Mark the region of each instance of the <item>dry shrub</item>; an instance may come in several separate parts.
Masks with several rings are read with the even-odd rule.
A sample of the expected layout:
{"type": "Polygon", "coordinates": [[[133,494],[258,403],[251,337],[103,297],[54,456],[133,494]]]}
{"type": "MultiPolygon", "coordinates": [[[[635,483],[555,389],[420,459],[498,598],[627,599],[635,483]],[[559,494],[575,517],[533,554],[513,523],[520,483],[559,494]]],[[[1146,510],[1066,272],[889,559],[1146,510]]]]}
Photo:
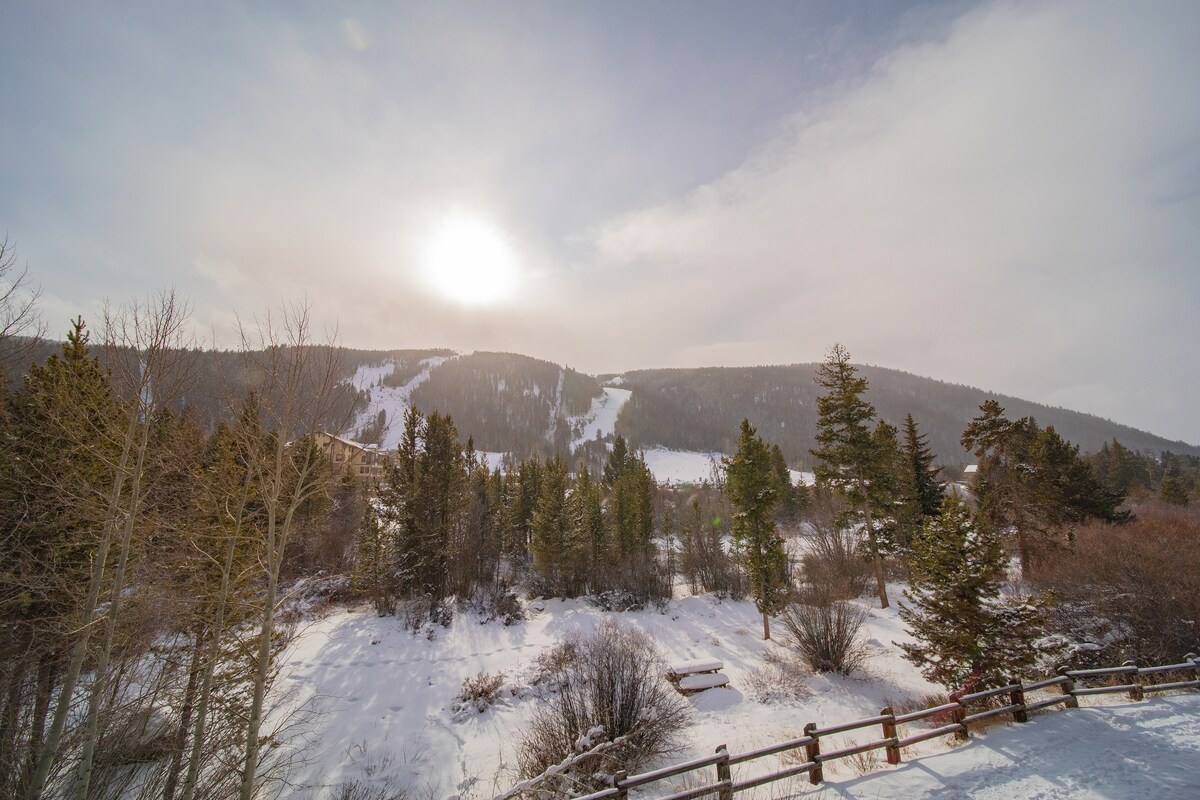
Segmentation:
{"type": "MultiPolygon", "coordinates": [[[[880,750],[870,750],[864,752],[853,754],[844,759],[857,776],[863,776],[877,770],[881,766],[880,750]]],[[[850,737],[843,746],[847,748],[856,747],[861,743],[850,737]]]]}
{"type": "Polygon", "coordinates": [[[526,619],[525,611],[518,597],[508,584],[502,581],[474,585],[470,595],[462,605],[474,612],[481,623],[487,623],[498,619],[506,626],[514,625],[526,619]]]}
{"type": "Polygon", "coordinates": [[[851,599],[862,595],[867,589],[873,576],[871,566],[862,556],[862,536],[857,529],[839,525],[837,508],[829,498],[818,502],[805,543],[805,552],[802,558],[803,574],[801,588],[802,595],[819,602],[851,599]]]}
{"type": "Polygon", "coordinates": [[[690,708],[663,677],[665,666],[651,639],[643,632],[605,620],[591,635],[573,635],[555,647],[539,665],[545,673],[544,683],[558,687],[558,691],[536,710],[532,722],[517,746],[518,770],[523,778],[536,777],[573,754],[586,751],[599,740],[591,733],[601,727],[606,740],[629,736],[624,744],[581,760],[555,780],[574,789],[598,786],[597,773],[611,773],[621,769],[633,772],[662,755],[677,750],[682,745],[681,728],[688,723],[690,708]]]}
{"type": "Polygon", "coordinates": [[[806,679],[810,673],[799,659],[789,653],[769,649],[764,655],[764,663],[762,667],[750,671],[744,679],[751,698],[764,704],[794,702],[805,699],[809,694],[806,679]]]}
{"type": "MultiPolygon", "coordinates": [[[[893,709],[893,713],[897,716],[901,716],[920,711],[941,706],[950,703],[949,695],[943,694],[931,694],[916,698],[909,698],[896,702],[885,700],[885,704],[893,709]]],[[[929,728],[933,728],[948,724],[953,721],[951,713],[947,711],[909,724],[914,724],[929,728]]]]}
{"type": "Polygon", "coordinates": [[[831,672],[847,675],[862,666],[869,654],[860,632],[867,613],[862,609],[842,601],[824,603],[791,603],[779,617],[785,631],[784,642],[797,652],[814,672],[831,672]]]}
{"type": "Polygon", "coordinates": [[[1200,512],[1152,504],[1137,509],[1137,519],[1120,527],[1095,522],[1076,531],[1074,548],[1040,564],[1034,580],[1043,588],[1052,590],[1061,600],[1050,625],[1065,637],[1101,643],[1104,649],[1091,648],[1097,659],[1111,665],[1129,659],[1145,665],[1177,662],[1200,645],[1197,623],[1200,618],[1200,512]]]}
{"type": "Polygon", "coordinates": [[[480,712],[493,704],[505,682],[506,676],[502,671],[494,674],[482,671],[464,679],[461,690],[454,699],[462,706],[472,706],[480,712]]]}

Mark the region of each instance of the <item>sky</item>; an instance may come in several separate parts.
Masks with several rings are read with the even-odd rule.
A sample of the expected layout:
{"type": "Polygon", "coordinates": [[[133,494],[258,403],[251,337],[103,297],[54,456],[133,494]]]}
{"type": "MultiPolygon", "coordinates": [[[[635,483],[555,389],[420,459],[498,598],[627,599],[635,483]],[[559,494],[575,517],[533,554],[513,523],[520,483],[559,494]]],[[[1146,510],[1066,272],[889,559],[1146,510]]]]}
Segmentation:
{"type": "Polygon", "coordinates": [[[377,349],[429,347],[520,352],[595,373],[654,367],[818,362],[839,341],[858,360],[1085,411],[1173,438],[1200,444],[1200,82],[1200,3],[1000,2],[207,3],[203,4],[13,2],[0,10],[0,229],[42,290],[41,308],[52,333],[65,332],[69,318],[171,287],[190,300],[199,337],[233,347],[235,326],[287,301],[308,300],[314,319],[347,346],[377,349]]]}

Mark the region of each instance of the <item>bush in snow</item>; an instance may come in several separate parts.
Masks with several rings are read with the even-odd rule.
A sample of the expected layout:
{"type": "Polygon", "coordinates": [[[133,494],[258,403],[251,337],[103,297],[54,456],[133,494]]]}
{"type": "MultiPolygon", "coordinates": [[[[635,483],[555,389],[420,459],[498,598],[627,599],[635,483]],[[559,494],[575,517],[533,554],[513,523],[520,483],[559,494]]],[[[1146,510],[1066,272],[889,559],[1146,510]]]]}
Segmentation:
{"type": "Polygon", "coordinates": [[[511,626],[526,619],[525,612],[518,597],[505,582],[476,585],[464,605],[473,611],[482,623],[499,620],[506,626],[511,626]]]}
{"type": "Polygon", "coordinates": [[[517,748],[518,770],[525,779],[536,776],[574,754],[586,752],[602,741],[627,737],[623,743],[596,755],[578,759],[560,779],[574,785],[600,786],[597,775],[622,769],[632,772],[662,755],[676,750],[682,745],[680,733],[689,718],[690,708],[665,680],[662,658],[646,633],[606,620],[591,635],[572,635],[555,647],[541,663],[547,673],[545,683],[559,687],[557,693],[538,709],[517,748]]]}
{"type": "Polygon", "coordinates": [[[763,666],[749,671],[745,677],[745,684],[751,697],[761,703],[783,703],[800,701],[810,694],[807,684],[808,672],[801,660],[787,652],[769,648],[764,654],[763,666]]]}
{"type": "Polygon", "coordinates": [[[506,676],[504,672],[492,673],[481,671],[475,675],[465,678],[460,692],[455,697],[452,705],[453,717],[457,722],[476,714],[481,713],[495,703],[505,682],[506,676]]]}
{"type": "Polygon", "coordinates": [[[866,616],[865,611],[844,601],[828,601],[817,603],[791,603],[779,617],[784,629],[784,642],[795,650],[813,671],[849,674],[862,666],[868,654],[860,631],[866,616]]]}
{"type": "Polygon", "coordinates": [[[1034,643],[1043,635],[1043,612],[1040,601],[1000,597],[1008,562],[997,535],[976,525],[969,508],[955,496],[946,497],[940,517],[928,519],[913,539],[910,563],[912,574],[910,588],[904,595],[909,604],[900,606],[899,615],[918,642],[900,645],[907,660],[919,667],[926,678],[953,690],[978,691],[1005,685],[1010,677],[1021,677],[1037,660],[1038,650],[1034,643]]]}
{"type": "Polygon", "coordinates": [[[398,615],[402,620],[405,628],[416,634],[421,634],[432,640],[436,638],[438,627],[447,628],[453,623],[454,611],[453,605],[447,601],[434,601],[428,594],[399,602],[398,607],[398,615]]]}
{"type": "Polygon", "coordinates": [[[863,556],[863,535],[857,528],[843,526],[840,522],[845,515],[842,500],[826,489],[816,491],[816,502],[803,549],[801,590],[806,599],[821,602],[851,599],[862,595],[871,583],[872,573],[870,563],[863,556]]]}

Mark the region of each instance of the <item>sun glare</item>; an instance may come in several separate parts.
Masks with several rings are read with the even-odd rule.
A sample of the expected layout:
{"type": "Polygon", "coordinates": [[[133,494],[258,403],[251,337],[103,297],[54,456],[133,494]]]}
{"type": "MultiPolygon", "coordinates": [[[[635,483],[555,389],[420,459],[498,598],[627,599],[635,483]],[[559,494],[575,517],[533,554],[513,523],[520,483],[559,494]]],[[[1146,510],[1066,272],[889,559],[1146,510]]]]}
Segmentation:
{"type": "Polygon", "coordinates": [[[468,306],[483,306],[498,303],[511,296],[515,288],[518,270],[515,257],[498,228],[475,215],[457,214],[443,220],[427,241],[424,253],[423,266],[426,279],[434,290],[449,300],[468,306]]]}

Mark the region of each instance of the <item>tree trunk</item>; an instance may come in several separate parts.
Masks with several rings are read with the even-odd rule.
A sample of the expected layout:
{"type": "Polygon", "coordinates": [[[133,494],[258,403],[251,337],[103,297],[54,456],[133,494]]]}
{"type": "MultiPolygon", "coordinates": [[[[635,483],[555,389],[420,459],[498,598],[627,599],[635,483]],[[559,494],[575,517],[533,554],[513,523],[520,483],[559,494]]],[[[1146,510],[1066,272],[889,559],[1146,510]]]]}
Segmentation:
{"type": "Polygon", "coordinates": [[[764,641],[770,640],[770,627],[768,615],[766,611],[762,612],[763,634],[764,641]]]}
{"type": "Polygon", "coordinates": [[[881,609],[889,608],[889,601],[887,596],[883,564],[879,552],[872,519],[868,503],[863,503],[863,510],[868,539],[877,586],[878,595],[881,605],[881,609]]]}
{"type": "Polygon", "coordinates": [[[17,764],[17,734],[23,690],[27,671],[26,666],[22,661],[14,659],[5,673],[3,695],[0,699],[0,762],[0,769],[5,777],[0,779],[0,789],[18,780],[21,774],[17,764]]]}
{"type": "Polygon", "coordinates": [[[247,471],[243,486],[243,493],[236,513],[234,529],[229,536],[221,577],[214,623],[209,634],[207,653],[204,659],[202,680],[197,704],[195,728],[181,800],[192,800],[195,794],[202,760],[209,706],[216,668],[220,650],[220,642],[225,630],[226,607],[229,599],[231,578],[237,541],[241,534],[245,510],[251,486],[251,473],[247,471]]]}
{"type": "Polygon", "coordinates": [[[1028,541],[1028,537],[1023,520],[1018,514],[1015,525],[1021,571],[1021,575],[1024,580],[1030,578],[1031,562],[1031,555],[1028,541]]]}
{"type": "Polygon", "coordinates": [[[76,795],[81,798],[87,798],[96,746],[99,738],[99,712],[103,694],[109,687],[108,671],[124,588],[125,579],[132,546],[132,539],[141,500],[142,481],[149,436],[149,420],[145,419],[141,424],[141,432],[133,470],[130,476],[131,493],[118,554],[118,560],[110,593],[109,609],[105,615],[105,628],[90,691],[79,764],[76,781],[76,795]]]}
{"type": "Polygon", "coordinates": [[[180,773],[182,769],[183,755],[195,705],[203,659],[204,641],[202,629],[197,633],[188,670],[188,679],[181,711],[179,724],[172,743],[170,762],[163,792],[163,800],[173,800],[178,785],[180,773]]]}

